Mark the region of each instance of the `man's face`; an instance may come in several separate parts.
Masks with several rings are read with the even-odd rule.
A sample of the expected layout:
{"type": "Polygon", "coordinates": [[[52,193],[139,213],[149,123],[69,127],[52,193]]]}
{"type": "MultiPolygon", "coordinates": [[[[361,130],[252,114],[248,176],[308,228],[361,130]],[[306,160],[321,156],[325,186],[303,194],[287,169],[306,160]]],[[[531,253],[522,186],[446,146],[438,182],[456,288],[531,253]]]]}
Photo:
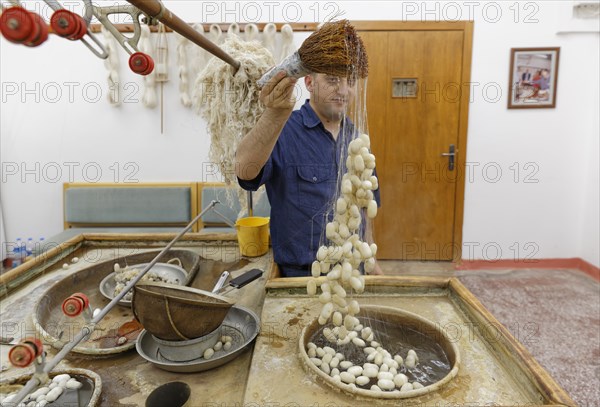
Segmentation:
{"type": "Polygon", "coordinates": [[[314,74],[305,77],[305,83],[307,88],[311,95],[311,104],[320,116],[332,121],[338,121],[343,118],[349,103],[355,92],[354,87],[354,81],[339,77],[323,74],[314,74]]]}

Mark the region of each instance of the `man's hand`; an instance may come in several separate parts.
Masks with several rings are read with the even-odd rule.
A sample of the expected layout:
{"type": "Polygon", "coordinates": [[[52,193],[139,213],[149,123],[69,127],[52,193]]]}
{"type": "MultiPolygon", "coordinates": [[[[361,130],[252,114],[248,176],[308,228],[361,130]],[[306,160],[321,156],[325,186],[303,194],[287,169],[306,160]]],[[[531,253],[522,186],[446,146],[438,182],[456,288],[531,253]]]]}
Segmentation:
{"type": "Polygon", "coordinates": [[[272,111],[274,113],[288,117],[291,113],[295,105],[295,99],[293,93],[297,80],[296,78],[287,77],[285,72],[281,71],[270,80],[262,89],[260,95],[260,99],[267,109],[272,111]]]}

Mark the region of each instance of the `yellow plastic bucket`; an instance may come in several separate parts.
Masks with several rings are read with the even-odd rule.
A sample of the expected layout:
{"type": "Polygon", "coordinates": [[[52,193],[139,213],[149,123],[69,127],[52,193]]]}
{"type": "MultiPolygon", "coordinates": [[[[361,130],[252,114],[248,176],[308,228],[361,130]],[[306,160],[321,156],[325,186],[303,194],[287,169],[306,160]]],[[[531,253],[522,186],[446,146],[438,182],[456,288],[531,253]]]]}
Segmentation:
{"type": "Polygon", "coordinates": [[[263,217],[245,217],[237,220],[236,225],[239,246],[241,254],[248,257],[255,257],[263,255],[268,252],[269,244],[269,218],[263,217]]]}

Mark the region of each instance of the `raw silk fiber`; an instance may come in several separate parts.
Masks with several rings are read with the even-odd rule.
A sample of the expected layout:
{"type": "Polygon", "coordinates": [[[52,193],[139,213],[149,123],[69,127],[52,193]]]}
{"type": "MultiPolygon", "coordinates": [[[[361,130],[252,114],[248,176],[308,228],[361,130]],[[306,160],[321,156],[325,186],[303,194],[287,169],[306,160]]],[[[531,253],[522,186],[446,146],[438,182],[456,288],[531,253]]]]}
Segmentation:
{"type": "Polygon", "coordinates": [[[242,64],[235,76],[231,66],[215,57],[211,58],[206,67],[199,75],[195,83],[195,90],[194,99],[197,112],[206,120],[211,139],[211,144],[209,152],[209,159],[213,162],[218,164],[222,175],[228,185],[235,180],[234,155],[240,140],[252,129],[264,110],[264,106],[260,103],[259,98],[260,91],[257,82],[261,75],[274,65],[274,59],[271,53],[257,41],[245,41],[236,36],[229,36],[220,47],[242,64]]]}

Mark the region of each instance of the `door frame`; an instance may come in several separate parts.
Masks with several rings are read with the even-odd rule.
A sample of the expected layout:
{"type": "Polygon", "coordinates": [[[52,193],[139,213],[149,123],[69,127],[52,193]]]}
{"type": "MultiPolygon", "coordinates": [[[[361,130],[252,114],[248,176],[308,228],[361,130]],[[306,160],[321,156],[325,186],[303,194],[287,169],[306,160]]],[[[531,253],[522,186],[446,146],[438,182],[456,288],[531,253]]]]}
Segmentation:
{"type": "Polygon", "coordinates": [[[461,31],[463,36],[461,90],[462,96],[460,106],[458,127],[458,144],[456,148],[456,165],[457,171],[462,171],[457,174],[455,188],[453,236],[453,263],[458,263],[462,261],[462,254],[464,213],[465,181],[468,123],[469,104],[471,87],[463,85],[470,83],[471,73],[472,51],[474,21],[439,22],[435,21],[356,21],[351,21],[357,31],[461,31]]]}

